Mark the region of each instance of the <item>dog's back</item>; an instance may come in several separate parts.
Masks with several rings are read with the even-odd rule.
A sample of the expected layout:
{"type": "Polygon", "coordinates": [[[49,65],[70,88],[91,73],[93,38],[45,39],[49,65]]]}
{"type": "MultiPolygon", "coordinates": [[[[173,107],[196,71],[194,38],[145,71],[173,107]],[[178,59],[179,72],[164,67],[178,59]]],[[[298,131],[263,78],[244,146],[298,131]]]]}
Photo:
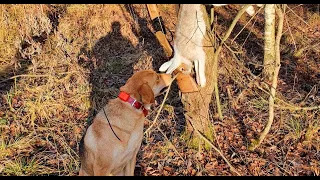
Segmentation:
{"type": "Polygon", "coordinates": [[[109,100],[107,104],[100,110],[88,128],[84,136],[80,142],[79,152],[81,161],[81,165],[79,175],[130,175],[134,175],[134,172],[137,154],[141,145],[143,134],[144,121],[150,106],[155,102],[154,98],[159,94],[162,89],[168,86],[171,81],[171,76],[166,74],[159,74],[152,70],[144,70],[134,74],[131,78],[129,78],[125,85],[120,88],[120,92],[117,98],[109,100]]]}

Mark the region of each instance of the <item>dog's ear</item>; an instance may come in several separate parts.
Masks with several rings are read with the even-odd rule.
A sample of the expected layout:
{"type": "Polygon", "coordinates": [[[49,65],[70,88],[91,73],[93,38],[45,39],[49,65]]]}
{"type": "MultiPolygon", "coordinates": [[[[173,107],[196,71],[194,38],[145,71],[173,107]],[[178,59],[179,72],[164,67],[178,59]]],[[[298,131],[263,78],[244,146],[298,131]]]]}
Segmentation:
{"type": "Polygon", "coordinates": [[[132,94],[138,101],[140,98],[140,96],[137,90],[139,87],[141,83],[139,81],[135,81],[131,78],[130,77],[127,81],[127,82],[124,86],[120,87],[120,91],[125,92],[129,94],[132,94]]]}
{"type": "Polygon", "coordinates": [[[155,99],[153,91],[150,86],[146,83],[143,83],[139,89],[138,92],[141,98],[142,103],[147,106],[144,107],[148,109],[149,106],[155,102],[155,99]]]}

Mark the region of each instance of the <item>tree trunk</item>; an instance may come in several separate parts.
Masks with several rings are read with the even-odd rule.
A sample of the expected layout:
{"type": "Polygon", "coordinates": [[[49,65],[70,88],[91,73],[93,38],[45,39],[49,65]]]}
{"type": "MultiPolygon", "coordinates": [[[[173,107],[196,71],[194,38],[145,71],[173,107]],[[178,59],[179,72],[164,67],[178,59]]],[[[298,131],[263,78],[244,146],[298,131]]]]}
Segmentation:
{"type": "MultiPolygon", "coordinates": [[[[189,133],[193,130],[189,122],[191,120],[196,129],[206,135],[208,139],[213,140],[213,132],[212,125],[209,118],[209,106],[212,101],[212,96],[214,88],[212,79],[214,74],[213,71],[213,62],[214,50],[212,40],[211,42],[212,37],[209,37],[210,27],[208,14],[204,5],[201,5],[201,11],[203,12],[207,31],[202,33],[205,33],[205,37],[202,43],[204,51],[206,55],[206,59],[205,63],[206,63],[205,73],[207,81],[206,86],[202,88],[198,88],[201,90],[199,92],[185,93],[182,94],[182,102],[184,106],[185,113],[185,117],[187,122],[187,133],[189,133]]],[[[201,138],[194,137],[193,140],[195,140],[194,143],[200,142],[199,139],[201,138]]]]}
{"type": "Polygon", "coordinates": [[[274,47],[275,41],[275,5],[273,4],[266,4],[265,7],[265,26],[264,45],[264,61],[263,63],[264,67],[263,74],[266,79],[270,82],[272,81],[273,74],[275,63],[275,45],[274,47]]]}
{"type": "Polygon", "coordinates": [[[280,53],[280,42],[282,34],[284,17],[281,7],[277,7],[276,11],[279,18],[278,25],[278,29],[277,34],[274,45],[273,44],[275,50],[274,55],[275,53],[275,60],[273,72],[272,83],[270,88],[269,105],[269,117],[266,125],[264,129],[261,133],[259,137],[255,140],[252,141],[248,148],[248,150],[253,151],[260,145],[265,138],[266,136],[269,132],[275,116],[274,109],[275,99],[276,95],[276,91],[278,79],[278,76],[281,64],[280,65],[281,60],[280,53]]]}

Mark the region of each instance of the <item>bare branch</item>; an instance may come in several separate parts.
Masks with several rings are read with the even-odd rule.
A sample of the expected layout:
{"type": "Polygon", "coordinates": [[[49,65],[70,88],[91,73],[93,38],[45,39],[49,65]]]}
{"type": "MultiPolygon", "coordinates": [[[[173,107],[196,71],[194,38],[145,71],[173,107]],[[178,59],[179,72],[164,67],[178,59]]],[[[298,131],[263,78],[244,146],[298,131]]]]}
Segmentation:
{"type": "Polygon", "coordinates": [[[244,6],[238,13],[229,27],[229,28],[226,33],[219,46],[214,54],[213,65],[213,80],[215,93],[217,106],[217,110],[219,115],[219,117],[222,121],[223,117],[220,102],[218,86],[217,82],[218,80],[218,57],[224,43],[229,37],[236,24],[242,15],[245,11],[251,4],[248,4],[244,6]]]}
{"type": "Polygon", "coordinates": [[[225,161],[229,166],[231,171],[235,172],[238,176],[242,176],[241,175],[231,164],[226,158],[220,150],[215,146],[214,146],[212,142],[207,138],[197,129],[195,127],[191,120],[189,120],[190,123],[192,127],[199,135],[202,139],[206,142],[216,151],[220,154],[220,155],[225,161]]]}
{"type": "Polygon", "coordinates": [[[276,92],[278,77],[279,72],[280,68],[280,41],[282,34],[284,18],[284,16],[280,7],[274,7],[276,8],[276,12],[279,18],[278,25],[278,29],[275,44],[275,53],[276,61],[272,82],[272,87],[270,88],[269,105],[269,116],[268,121],[264,129],[257,140],[254,140],[251,144],[248,149],[251,151],[255,150],[261,143],[269,132],[274,119],[274,103],[276,92]]]}

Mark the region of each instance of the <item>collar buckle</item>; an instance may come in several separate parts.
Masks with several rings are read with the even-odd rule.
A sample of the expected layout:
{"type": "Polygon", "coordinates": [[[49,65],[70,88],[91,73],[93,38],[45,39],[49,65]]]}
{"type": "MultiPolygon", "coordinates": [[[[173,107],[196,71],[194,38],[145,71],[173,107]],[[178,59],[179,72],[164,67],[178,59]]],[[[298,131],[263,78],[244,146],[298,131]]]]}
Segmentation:
{"type": "Polygon", "coordinates": [[[146,116],[148,113],[148,111],[144,108],[143,104],[135,99],[130,97],[130,95],[124,92],[120,92],[118,96],[120,100],[121,99],[123,101],[127,102],[133,107],[139,110],[142,110],[144,115],[146,116]],[[135,103],[138,102],[138,104],[135,103]]]}
{"type": "Polygon", "coordinates": [[[136,99],[134,99],[134,100],[131,104],[131,106],[135,106],[134,105],[136,101],[136,99]]]}

